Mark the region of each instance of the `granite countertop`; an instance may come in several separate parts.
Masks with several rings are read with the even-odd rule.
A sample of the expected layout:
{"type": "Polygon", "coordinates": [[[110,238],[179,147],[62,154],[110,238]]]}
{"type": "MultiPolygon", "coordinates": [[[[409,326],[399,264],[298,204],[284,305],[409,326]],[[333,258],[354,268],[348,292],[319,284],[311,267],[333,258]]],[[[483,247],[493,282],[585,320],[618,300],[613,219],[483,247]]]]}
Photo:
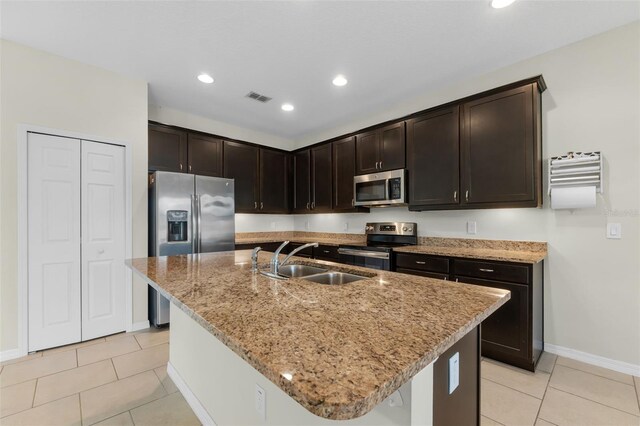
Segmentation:
{"type": "MultiPolygon", "coordinates": [[[[547,255],[547,242],[541,242],[455,238],[429,237],[419,237],[418,245],[399,247],[394,247],[394,252],[438,255],[442,256],[535,264],[545,259],[547,255]]],[[[261,232],[257,233],[236,234],[236,243],[261,243],[282,241],[287,240],[301,243],[318,242],[319,244],[336,246],[354,244],[366,244],[366,238],[365,234],[350,234],[302,232],[261,232]]]]}
{"type": "MultiPolygon", "coordinates": [[[[366,414],[507,301],[511,293],[503,290],[451,282],[294,257],[294,263],[327,266],[331,269],[363,275],[367,279],[344,285],[322,285],[301,279],[275,280],[251,271],[250,250],[241,251],[135,259],[127,262],[138,274],[242,358],[312,413],[328,419],[350,419],[366,414]]],[[[259,263],[267,264],[271,254],[260,252],[259,263]]]]}

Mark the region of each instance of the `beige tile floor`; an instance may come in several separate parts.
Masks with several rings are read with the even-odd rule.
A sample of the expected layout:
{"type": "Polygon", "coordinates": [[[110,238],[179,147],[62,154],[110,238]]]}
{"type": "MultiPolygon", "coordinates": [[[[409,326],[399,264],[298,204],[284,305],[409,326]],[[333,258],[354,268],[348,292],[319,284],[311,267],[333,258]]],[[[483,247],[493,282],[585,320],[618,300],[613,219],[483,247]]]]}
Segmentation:
{"type": "MultiPolygon", "coordinates": [[[[78,344],[40,352],[0,364],[0,425],[198,425],[198,420],[167,374],[166,369],[169,353],[169,330],[149,330],[134,333],[116,335],[78,344]]],[[[598,367],[544,353],[535,374],[486,359],[482,363],[482,425],[640,425],[640,379],[598,367]]]]}

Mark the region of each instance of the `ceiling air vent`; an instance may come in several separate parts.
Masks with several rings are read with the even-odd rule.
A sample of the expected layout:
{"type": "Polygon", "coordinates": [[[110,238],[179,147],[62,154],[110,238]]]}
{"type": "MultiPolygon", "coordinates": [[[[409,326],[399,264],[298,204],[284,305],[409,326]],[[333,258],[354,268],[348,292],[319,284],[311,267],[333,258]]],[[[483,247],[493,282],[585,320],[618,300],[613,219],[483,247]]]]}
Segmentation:
{"type": "Polygon", "coordinates": [[[247,97],[263,103],[265,103],[273,99],[270,97],[265,96],[255,92],[251,91],[245,96],[247,97]]]}

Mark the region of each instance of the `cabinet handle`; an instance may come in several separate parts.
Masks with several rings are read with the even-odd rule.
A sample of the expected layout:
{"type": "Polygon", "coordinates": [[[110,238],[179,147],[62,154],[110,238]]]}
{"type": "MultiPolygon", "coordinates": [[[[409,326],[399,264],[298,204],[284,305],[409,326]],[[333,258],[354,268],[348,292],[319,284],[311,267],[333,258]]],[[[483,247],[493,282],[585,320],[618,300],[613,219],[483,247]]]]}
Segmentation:
{"type": "Polygon", "coordinates": [[[469,200],[469,190],[466,190],[465,195],[465,201],[468,202],[469,200]]]}
{"type": "Polygon", "coordinates": [[[459,282],[459,279],[457,278],[456,277],[455,282],[459,282]]]}
{"type": "Polygon", "coordinates": [[[352,204],[351,202],[352,206],[355,206],[355,201],[352,197],[352,204]]]}
{"type": "Polygon", "coordinates": [[[261,211],[264,207],[264,203],[262,201],[260,204],[260,209],[261,211]]]}
{"type": "Polygon", "coordinates": [[[424,265],[427,263],[424,261],[415,261],[416,264],[424,265]]]}
{"type": "Polygon", "coordinates": [[[448,281],[448,277],[446,275],[444,278],[445,281],[448,281]]]}
{"type": "Polygon", "coordinates": [[[311,203],[311,209],[315,209],[315,201],[311,203]]]}
{"type": "Polygon", "coordinates": [[[192,170],[192,165],[190,165],[188,167],[190,173],[192,170]]]}
{"type": "Polygon", "coordinates": [[[380,169],[381,171],[383,167],[383,163],[381,160],[380,162],[380,169]]]}
{"type": "Polygon", "coordinates": [[[479,268],[480,271],[484,272],[488,272],[490,273],[495,271],[493,269],[479,268]]]}
{"type": "Polygon", "coordinates": [[[329,253],[331,252],[328,250],[323,250],[323,252],[328,254],[329,253]]]}
{"type": "Polygon", "coordinates": [[[309,210],[310,209],[310,205],[309,201],[306,205],[306,209],[309,210]]]}
{"type": "Polygon", "coordinates": [[[254,209],[258,209],[258,205],[257,201],[254,201],[254,209]]]}
{"type": "Polygon", "coordinates": [[[457,190],[455,190],[453,195],[454,197],[454,202],[455,202],[459,201],[457,199],[457,190]]]}
{"type": "Polygon", "coordinates": [[[179,167],[180,171],[184,170],[183,169],[183,164],[181,163],[180,162],[179,167]]]}

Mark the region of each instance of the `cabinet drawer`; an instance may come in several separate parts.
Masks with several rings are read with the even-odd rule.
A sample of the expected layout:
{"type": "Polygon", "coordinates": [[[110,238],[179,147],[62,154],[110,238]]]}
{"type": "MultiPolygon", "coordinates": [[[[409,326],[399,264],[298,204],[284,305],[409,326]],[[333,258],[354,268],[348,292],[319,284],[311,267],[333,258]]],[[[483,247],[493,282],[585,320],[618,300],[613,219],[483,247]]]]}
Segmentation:
{"type": "Polygon", "coordinates": [[[396,264],[397,268],[403,268],[417,270],[434,272],[444,274],[449,274],[449,259],[418,254],[396,253],[396,264]]]}
{"type": "Polygon", "coordinates": [[[528,266],[491,262],[460,260],[456,259],[454,262],[455,275],[462,275],[472,277],[490,279],[526,284],[530,283],[528,266]]]}
{"type": "Polygon", "coordinates": [[[314,257],[318,259],[337,260],[339,256],[338,253],[338,247],[336,246],[320,245],[313,249],[314,257]]]}
{"type": "Polygon", "coordinates": [[[449,280],[449,275],[447,274],[435,273],[433,272],[416,270],[412,269],[396,268],[395,272],[426,277],[444,280],[449,280]]]}
{"type": "MultiPolygon", "coordinates": [[[[295,256],[301,257],[312,258],[313,256],[313,247],[309,247],[295,254],[295,256]]],[[[301,243],[297,243],[293,242],[286,245],[284,250],[283,248],[283,253],[288,254],[292,252],[295,249],[305,244],[301,243]]]]}

